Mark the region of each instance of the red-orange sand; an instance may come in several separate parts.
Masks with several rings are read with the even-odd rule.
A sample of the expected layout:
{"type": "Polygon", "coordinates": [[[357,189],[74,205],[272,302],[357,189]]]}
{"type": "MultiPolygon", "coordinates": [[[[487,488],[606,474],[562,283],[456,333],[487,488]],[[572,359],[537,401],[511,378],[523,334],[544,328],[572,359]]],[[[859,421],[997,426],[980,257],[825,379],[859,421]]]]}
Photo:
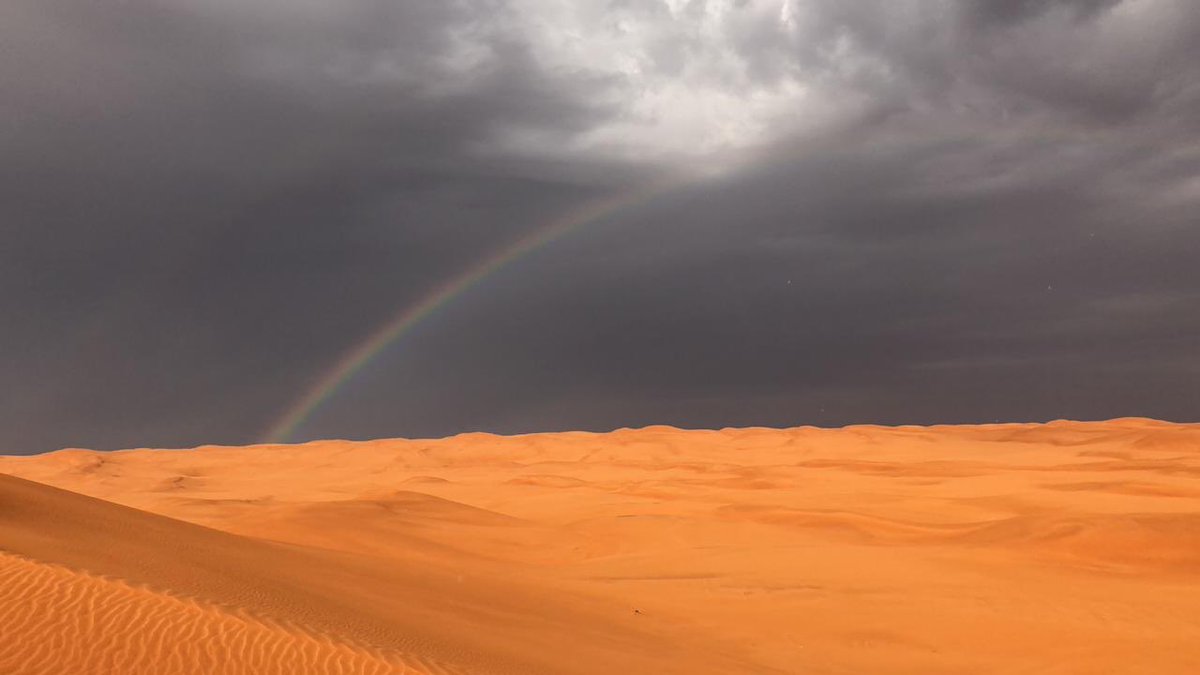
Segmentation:
{"type": "Polygon", "coordinates": [[[442,440],[327,441],[297,445],[99,452],[68,450],[32,457],[0,457],[0,546],[0,673],[7,675],[282,673],[845,673],[1200,674],[1200,426],[1124,418],[1107,422],[887,428],[685,431],[670,428],[499,437],[475,433],[442,440]]]}

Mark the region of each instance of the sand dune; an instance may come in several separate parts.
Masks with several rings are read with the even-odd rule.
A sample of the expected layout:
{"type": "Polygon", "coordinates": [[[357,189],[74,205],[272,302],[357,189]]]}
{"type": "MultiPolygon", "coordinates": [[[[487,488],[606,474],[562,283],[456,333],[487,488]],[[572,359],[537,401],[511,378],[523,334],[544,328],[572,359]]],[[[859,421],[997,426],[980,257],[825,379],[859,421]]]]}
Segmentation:
{"type": "Polygon", "coordinates": [[[205,447],[192,450],[64,451],[33,457],[0,457],[0,538],[0,673],[863,673],[1195,673],[1200,667],[1200,427],[1128,417],[1107,422],[925,427],[692,431],[658,427],[601,434],[465,435],[442,440],[326,441],[293,446],[205,447]]]}
{"type": "MultiPolygon", "coordinates": [[[[155,643],[144,649],[149,673],[155,664],[171,659],[179,647],[170,640],[209,620],[227,626],[223,615],[247,615],[256,625],[283,626],[288,633],[303,633],[337,648],[319,655],[326,663],[438,664],[431,672],[606,672],[628,659],[648,671],[683,672],[655,648],[663,638],[626,628],[624,612],[594,598],[571,596],[569,591],[507,577],[478,563],[449,569],[424,557],[415,562],[397,557],[365,556],[322,548],[284,545],[215,530],[8,476],[0,476],[0,537],[6,553],[76,571],[80,577],[46,601],[79,614],[65,618],[61,630],[94,622],[87,608],[117,596],[124,610],[99,629],[130,635],[110,642],[109,651],[120,651],[127,640],[155,643]],[[164,616],[164,598],[175,598],[220,611],[174,616],[168,629],[159,624],[146,631],[147,616],[164,616]],[[91,580],[95,576],[147,590],[136,603],[130,593],[91,580]],[[540,649],[548,639],[570,650],[564,653],[540,649]],[[355,660],[333,658],[348,649],[358,655],[355,660]],[[587,640],[573,633],[577,625],[587,626],[587,640]]],[[[210,646],[228,672],[262,673],[259,656],[288,645],[307,645],[311,642],[256,628],[240,632],[243,640],[260,639],[267,642],[226,651],[223,645],[210,646]]],[[[345,532],[362,532],[354,525],[375,510],[368,504],[325,504],[310,507],[342,518],[345,532]]],[[[338,541],[338,523],[318,519],[315,529],[303,508],[295,532],[311,534],[315,542],[338,541]]],[[[303,650],[282,660],[277,672],[297,672],[286,665],[314,656],[303,650]]],[[[435,513],[445,509],[438,498],[428,497],[435,513]]],[[[709,648],[710,655],[718,665],[726,658],[709,648]]],[[[19,587],[31,572],[10,578],[19,587]]],[[[315,672],[361,672],[355,668],[315,672]]],[[[209,672],[200,666],[179,672],[209,672]]],[[[729,673],[741,666],[729,659],[729,673]]],[[[20,591],[13,591],[13,602],[22,599],[20,591]]]]}
{"type": "Polygon", "coordinates": [[[0,553],[0,617],[6,637],[0,645],[0,672],[22,675],[97,672],[158,674],[187,672],[220,673],[446,673],[459,672],[423,662],[418,657],[372,651],[264,621],[230,610],[63,568],[0,553]]]}

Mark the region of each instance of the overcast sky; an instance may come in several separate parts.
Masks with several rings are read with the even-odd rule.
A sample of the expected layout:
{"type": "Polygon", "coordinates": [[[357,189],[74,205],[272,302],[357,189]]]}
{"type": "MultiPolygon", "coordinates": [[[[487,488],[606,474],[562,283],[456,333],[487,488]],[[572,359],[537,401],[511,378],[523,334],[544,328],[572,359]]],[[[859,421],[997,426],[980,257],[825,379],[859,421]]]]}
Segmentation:
{"type": "Polygon", "coordinates": [[[292,440],[612,428],[660,423],[694,427],[1017,421],[1140,415],[1196,421],[1200,404],[1200,3],[1186,0],[3,0],[0,20],[0,452],[255,442],[345,354],[405,307],[557,218],[662,181],[674,187],[575,230],[484,279],[414,328],[315,411],[292,440]]]}

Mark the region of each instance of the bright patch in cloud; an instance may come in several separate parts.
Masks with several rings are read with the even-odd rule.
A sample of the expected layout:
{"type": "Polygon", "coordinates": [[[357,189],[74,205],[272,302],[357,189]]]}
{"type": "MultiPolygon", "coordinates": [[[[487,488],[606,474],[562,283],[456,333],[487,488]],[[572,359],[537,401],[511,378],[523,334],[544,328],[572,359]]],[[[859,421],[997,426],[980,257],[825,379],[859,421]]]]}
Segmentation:
{"type": "Polygon", "coordinates": [[[510,26],[529,47],[537,60],[549,72],[572,76],[587,75],[604,82],[617,114],[606,122],[575,139],[574,148],[642,158],[688,157],[744,148],[764,141],[768,133],[778,133],[786,120],[807,103],[809,87],[794,73],[767,79],[756,73],[746,48],[757,34],[774,38],[790,30],[797,18],[789,2],[769,1],[737,3],[729,0],[704,3],[671,0],[661,3],[618,3],[615,7],[567,0],[517,0],[511,8],[510,26]]]}

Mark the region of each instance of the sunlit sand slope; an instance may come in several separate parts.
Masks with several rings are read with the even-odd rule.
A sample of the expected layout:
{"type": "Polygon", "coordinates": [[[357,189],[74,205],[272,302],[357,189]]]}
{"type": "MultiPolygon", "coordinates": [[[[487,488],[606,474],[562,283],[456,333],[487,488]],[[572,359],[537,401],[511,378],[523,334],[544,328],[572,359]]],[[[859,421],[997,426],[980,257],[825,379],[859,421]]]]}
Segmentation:
{"type": "Polygon", "coordinates": [[[249,674],[254,673],[358,673],[365,674],[449,672],[400,655],[375,653],[293,628],[265,622],[237,612],[64,568],[0,554],[0,621],[5,639],[0,643],[0,672],[12,675],[52,675],[95,672],[158,675],[169,673],[249,674]]]}
{"type": "Polygon", "coordinates": [[[1136,673],[1178,675],[1200,672],[1200,427],[1137,419],[1102,422],[935,427],[690,431],[668,428],[500,437],[476,433],[442,440],[325,441],[300,445],[102,453],[80,450],[0,459],[0,471],[42,483],[0,478],[0,549],[4,550],[0,605],[0,621],[0,667],[52,668],[58,655],[89,661],[83,672],[104,672],[100,655],[81,646],[38,648],[38,635],[53,645],[99,630],[87,645],[127,644],[112,655],[169,647],[204,631],[244,635],[236,648],[195,641],[196,659],[247,672],[314,672],[408,666],[419,672],[510,673],[1136,673]],[[103,597],[139,618],[87,623],[83,597],[103,597]],[[51,611],[33,612],[31,592],[51,611]]]}
{"type": "MultiPolygon", "coordinates": [[[[464,561],[456,569],[263,541],[181,521],[5,475],[0,475],[0,541],[5,567],[0,613],[13,619],[0,625],[0,651],[18,661],[28,648],[31,662],[47,667],[45,658],[72,658],[90,664],[81,670],[56,661],[40,672],[123,673],[125,668],[106,669],[105,663],[129,660],[127,649],[140,650],[144,672],[212,673],[200,663],[181,670],[154,670],[179,655],[202,651],[227,672],[368,672],[383,665],[430,673],[608,672],[625,661],[648,672],[685,672],[660,648],[665,638],[626,627],[625,608],[548,585],[536,585],[498,575],[486,567],[464,561]],[[106,636],[91,647],[61,651],[53,646],[84,639],[70,632],[81,627],[106,636]],[[189,642],[196,632],[223,635],[238,642],[189,642]],[[29,607],[35,601],[57,614],[49,621],[29,607]],[[279,656],[275,671],[259,667],[274,654],[279,656]],[[188,612],[172,613],[168,608],[190,606],[188,612]],[[561,649],[544,650],[546,640],[561,649]]],[[[693,647],[724,672],[736,672],[742,664],[698,643],[693,647]]],[[[349,528],[362,513],[352,513],[344,524],[349,528]]]]}

